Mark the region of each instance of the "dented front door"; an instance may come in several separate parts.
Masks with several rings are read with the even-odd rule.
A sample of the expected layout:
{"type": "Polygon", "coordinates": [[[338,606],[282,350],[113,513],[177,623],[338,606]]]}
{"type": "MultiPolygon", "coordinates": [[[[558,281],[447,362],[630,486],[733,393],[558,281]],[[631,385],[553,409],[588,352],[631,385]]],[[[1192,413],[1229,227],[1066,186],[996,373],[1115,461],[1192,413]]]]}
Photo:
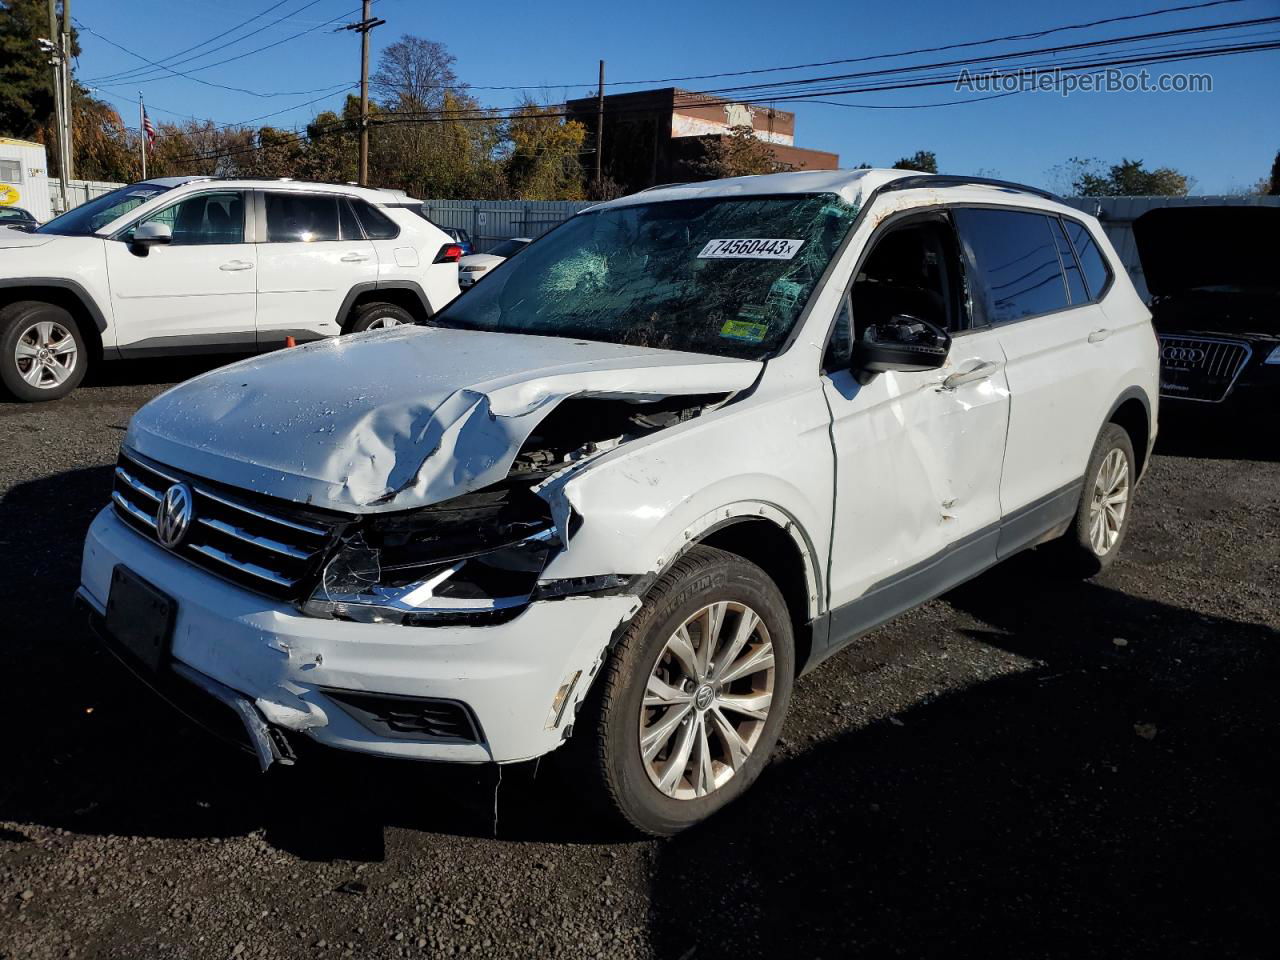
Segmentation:
{"type": "Polygon", "coordinates": [[[847,370],[824,376],[823,384],[833,417],[832,435],[837,464],[830,583],[831,607],[851,606],[842,616],[833,616],[833,640],[880,621],[966,578],[994,561],[1000,510],[999,492],[1010,406],[1003,353],[994,331],[981,329],[956,334],[946,365],[935,371],[880,374],[861,387],[847,370]]]}

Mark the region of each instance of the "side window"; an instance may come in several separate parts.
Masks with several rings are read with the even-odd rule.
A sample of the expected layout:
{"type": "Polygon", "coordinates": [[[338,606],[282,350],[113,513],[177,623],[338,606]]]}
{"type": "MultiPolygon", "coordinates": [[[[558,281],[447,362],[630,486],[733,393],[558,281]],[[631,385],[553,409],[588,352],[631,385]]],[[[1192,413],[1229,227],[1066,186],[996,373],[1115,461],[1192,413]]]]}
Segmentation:
{"type": "Polygon", "coordinates": [[[1082,304],[1088,302],[1089,298],[1073,248],[1067,237],[1061,221],[1056,218],[1050,218],[1050,228],[1057,245],[1068,287],[1072,304],[1082,304]]]}
{"type": "Polygon", "coordinates": [[[267,242],[308,242],[339,240],[339,223],[338,196],[296,193],[277,193],[267,192],[266,197],[267,242]]]}
{"type": "Polygon", "coordinates": [[[852,288],[852,313],[857,337],[870,325],[889,323],[894,316],[903,315],[926,321],[954,333],[971,327],[966,284],[953,229],[947,221],[930,218],[911,221],[891,228],[874,240],[872,249],[860,266],[852,288]]]}
{"type": "Polygon", "coordinates": [[[364,239],[364,234],[349,202],[345,198],[338,200],[339,206],[340,234],[342,240],[351,240],[364,239]]]}
{"type": "MultiPolygon", "coordinates": [[[[244,198],[241,192],[219,192],[192,196],[162,209],[134,225],[134,229],[143,222],[165,223],[171,228],[173,245],[239,244],[244,242],[244,198]]],[[[131,229],[126,237],[133,235],[131,229]]]]}
{"type": "Polygon", "coordinates": [[[1046,216],[1039,213],[995,209],[961,208],[954,211],[960,234],[982,282],[978,294],[984,299],[987,317],[991,323],[1005,323],[1063,308],[1068,305],[1067,289],[1055,241],[1046,216]]]}
{"type": "Polygon", "coordinates": [[[399,235],[399,229],[394,222],[374,206],[361,199],[351,197],[351,202],[369,239],[393,239],[399,235]]]}
{"type": "Polygon", "coordinates": [[[1063,222],[1073,246],[1077,252],[1091,298],[1098,299],[1110,284],[1112,273],[1104,257],[1085,226],[1080,222],[1064,217],[1063,222]]]}

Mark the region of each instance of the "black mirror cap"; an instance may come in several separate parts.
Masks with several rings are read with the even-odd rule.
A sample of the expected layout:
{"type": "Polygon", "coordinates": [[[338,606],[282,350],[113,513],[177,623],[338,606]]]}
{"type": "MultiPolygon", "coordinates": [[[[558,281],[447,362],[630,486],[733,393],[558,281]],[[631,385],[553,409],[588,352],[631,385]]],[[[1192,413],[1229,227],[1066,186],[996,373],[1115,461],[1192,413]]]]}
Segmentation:
{"type": "Polygon", "coordinates": [[[886,324],[874,324],[868,327],[861,338],[854,343],[852,368],[859,373],[899,372],[916,372],[940,368],[946,361],[951,345],[951,337],[946,331],[931,323],[905,315],[896,315],[886,324]]]}

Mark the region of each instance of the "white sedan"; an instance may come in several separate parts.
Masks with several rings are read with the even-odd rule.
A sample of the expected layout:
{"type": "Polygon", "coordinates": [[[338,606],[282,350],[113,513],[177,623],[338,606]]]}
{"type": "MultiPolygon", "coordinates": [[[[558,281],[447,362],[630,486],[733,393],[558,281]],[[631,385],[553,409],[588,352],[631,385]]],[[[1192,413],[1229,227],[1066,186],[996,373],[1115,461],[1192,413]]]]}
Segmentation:
{"type": "Polygon", "coordinates": [[[464,257],[459,261],[458,282],[460,287],[465,289],[473,285],[491,270],[517,253],[532,242],[531,238],[510,238],[500,242],[489,253],[473,254],[464,257]]]}

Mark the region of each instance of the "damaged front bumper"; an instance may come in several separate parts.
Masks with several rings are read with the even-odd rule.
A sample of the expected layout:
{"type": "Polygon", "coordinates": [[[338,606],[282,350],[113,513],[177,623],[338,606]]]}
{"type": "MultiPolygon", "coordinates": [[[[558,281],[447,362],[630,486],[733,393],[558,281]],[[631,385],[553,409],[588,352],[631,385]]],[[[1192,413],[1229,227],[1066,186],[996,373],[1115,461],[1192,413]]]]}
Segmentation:
{"type": "Polygon", "coordinates": [[[562,743],[613,634],[640,606],[634,595],[580,596],[535,601],[511,621],[481,626],[402,627],[392,624],[319,619],[213,576],[140,536],[107,508],[94,520],[86,541],[79,598],[98,618],[105,614],[113,569],[121,564],[176,602],[168,669],[238,712],[261,764],[286,759],[287,740],[276,733],[305,734],[323,745],[384,756],[458,762],[513,762],[545,754],[562,743]]]}

